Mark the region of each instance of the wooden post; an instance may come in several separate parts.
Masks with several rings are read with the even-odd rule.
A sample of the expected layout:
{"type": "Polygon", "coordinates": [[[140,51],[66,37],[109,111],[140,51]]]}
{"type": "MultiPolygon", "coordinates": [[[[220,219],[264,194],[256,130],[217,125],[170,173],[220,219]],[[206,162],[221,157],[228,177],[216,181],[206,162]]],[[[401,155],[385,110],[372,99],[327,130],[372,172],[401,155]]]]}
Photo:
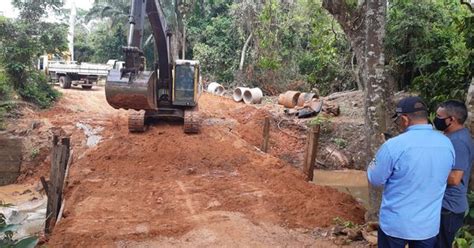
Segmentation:
{"type": "Polygon", "coordinates": [[[309,129],[308,134],[306,145],[306,151],[303,170],[304,173],[307,181],[312,181],[313,179],[314,169],[317,152],[319,140],[320,126],[319,124],[318,124],[309,129]]]}
{"type": "Polygon", "coordinates": [[[270,118],[268,117],[265,118],[263,133],[263,143],[261,149],[263,152],[267,153],[268,149],[269,138],[270,128],[270,118]]]}
{"type": "Polygon", "coordinates": [[[51,162],[50,181],[48,189],[48,200],[46,217],[45,230],[46,235],[51,233],[59,213],[61,207],[62,201],[63,186],[65,177],[66,168],[68,163],[70,150],[70,137],[65,137],[59,138],[56,134],[53,137],[53,146],[51,156],[51,162]]]}

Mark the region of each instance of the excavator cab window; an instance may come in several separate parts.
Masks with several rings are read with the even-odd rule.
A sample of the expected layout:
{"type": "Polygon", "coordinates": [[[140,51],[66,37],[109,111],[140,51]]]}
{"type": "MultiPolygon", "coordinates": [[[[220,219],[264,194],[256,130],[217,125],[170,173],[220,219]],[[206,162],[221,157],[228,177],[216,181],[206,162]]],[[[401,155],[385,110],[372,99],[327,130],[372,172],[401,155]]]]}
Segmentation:
{"type": "Polygon", "coordinates": [[[184,65],[176,65],[175,72],[175,97],[174,101],[181,104],[188,105],[192,105],[194,102],[194,81],[195,83],[194,77],[195,73],[194,72],[194,66],[192,65],[182,64],[184,65]]]}

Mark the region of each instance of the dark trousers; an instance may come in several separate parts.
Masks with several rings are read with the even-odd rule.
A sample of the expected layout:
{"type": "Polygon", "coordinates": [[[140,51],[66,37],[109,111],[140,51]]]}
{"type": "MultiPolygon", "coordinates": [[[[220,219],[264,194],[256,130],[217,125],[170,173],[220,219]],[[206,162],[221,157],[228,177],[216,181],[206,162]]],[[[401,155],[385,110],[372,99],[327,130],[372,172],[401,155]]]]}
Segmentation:
{"type": "Polygon", "coordinates": [[[431,248],[435,247],[436,241],[437,239],[435,235],[434,237],[424,240],[407,240],[393,237],[389,236],[382,231],[379,227],[378,234],[378,248],[404,248],[407,243],[409,247],[410,248],[431,248]]]}
{"type": "Polygon", "coordinates": [[[464,213],[454,213],[448,210],[443,208],[441,212],[441,219],[440,230],[438,236],[438,240],[436,246],[438,248],[451,248],[455,237],[456,232],[463,226],[464,213]]]}

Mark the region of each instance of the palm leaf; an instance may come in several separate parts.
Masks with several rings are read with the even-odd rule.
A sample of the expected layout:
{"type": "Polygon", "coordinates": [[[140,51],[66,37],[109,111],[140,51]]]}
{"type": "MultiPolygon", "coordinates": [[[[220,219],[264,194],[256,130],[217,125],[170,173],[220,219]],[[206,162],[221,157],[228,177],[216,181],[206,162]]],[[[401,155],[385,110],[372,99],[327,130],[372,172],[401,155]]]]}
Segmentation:
{"type": "Polygon", "coordinates": [[[17,248],[34,248],[38,242],[38,238],[36,237],[29,237],[24,239],[23,239],[17,242],[14,247],[17,248]]]}

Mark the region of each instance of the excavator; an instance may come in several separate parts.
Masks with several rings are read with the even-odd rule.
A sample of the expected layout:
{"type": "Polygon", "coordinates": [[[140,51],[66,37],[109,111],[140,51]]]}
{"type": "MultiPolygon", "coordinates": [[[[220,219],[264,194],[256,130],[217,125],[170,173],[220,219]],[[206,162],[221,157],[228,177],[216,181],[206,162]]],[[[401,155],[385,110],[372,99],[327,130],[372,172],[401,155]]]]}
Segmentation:
{"type": "Polygon", "coordinates": [[[128,125],[129,132],[145,132],[152,119],[164,119],[177,118],[184,121],[184,133],[199,133],[200,125],[200,119],[198,113],[198,99],[200,95],[200,72],[199,61],[193,60],[176,60],[170,49],[173,39],[172,31],[167,26],[159,0],[132,0],[131,11],[129,22],[130,26],[127,45],[123,47],[125,65],[120,69],[114,69],[109,71],[106,82],[105,90],[107,102],[114,108],[129,110],[128,125]],[[151,26],[157,54],[154,65],[154,69],[150,71],[145,70],[145,59],[142,44],[145,16],[146,14],[151,26]]]}

